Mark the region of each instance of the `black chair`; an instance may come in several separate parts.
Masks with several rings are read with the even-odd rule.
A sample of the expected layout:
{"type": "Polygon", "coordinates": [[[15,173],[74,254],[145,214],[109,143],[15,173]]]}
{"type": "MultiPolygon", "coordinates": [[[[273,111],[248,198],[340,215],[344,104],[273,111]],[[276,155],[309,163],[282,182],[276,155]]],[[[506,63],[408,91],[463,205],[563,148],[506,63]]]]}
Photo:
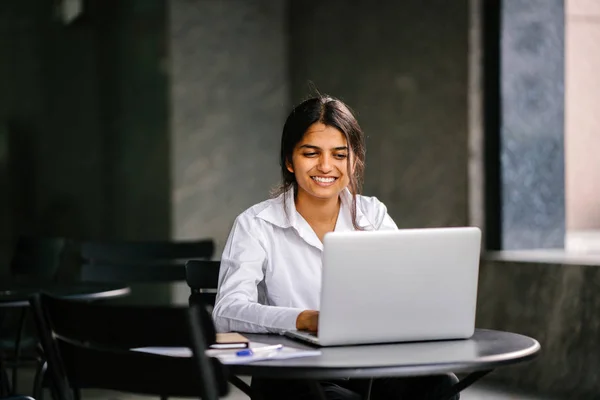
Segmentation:
{"type": "MultiPolygon", "coordinates": [[[[66,243],[65,238],[53,237],[20,236],[15,244],[9,267],[10,273],[10,279],[17,282],[22,281],[34,282],[55,280],[61,265],[62,258],[66,243]]],[[[35,351],[37,339],[31,332],[26,330],[27,314],[28,310],[25,306],[17,310],[19,315],[14,315],[17,321],[11,318],[7,324],[17,331],[4,327],[3,331],[10,331],[10,337],[4,337],[0,339],[0,350],[6,353],[6,363],[12,367],[12,391],[17,391],[18,370],[20,366],[39,361],[35,351]],[[22,357],[22,351],[32,353],[22,357]]]]}
{"type": "Polygon", "coordinates": [[[220,261],[200,260],[191,260],[185,263],[186,282],[191,291],[189,298],[189,305],[202,304],[207,305],[211,310],[214,305],[216,298],[216,292],[218,284],[220,261]]]}
{"type": "Polygon", "coordinates": [[[199,305],[191,308],[118,306],[106,304],[86,303],[60,299],[39,293],[30,300],[43,348],[46,356],[55,400],[71,400],[78,397],[79,389],[92,388],[159,396],[192,397],[213,400],[228,393],[226,371],[217,359],[205,357],[206,343],[213,341],[211,330],[205,328],[206,321],[211,321],[205,309],[199,305]],[[133,348],[150,346],[189,346],[193,351],[193,357],[170,357],[129,350],[133,348]]]}
{"type": "Polygon", "coordinates": [[[82,261],[81,270],[81,279],[85,281],[108,282],[164,282],[185,280],[184,262],[190,259],[210,259],[214,252],[214,242],[211,238],[202,240],[173,242],[163,241],[108,241],[102,242],[94,241],[82,242],[80,252],[82,261]]]}
{"type": "Polygon", "coordinates": [[[11,278],[16,279],[21,279],[50,280],[54,279],[60,267],[62,255],[67,241],[63,238],[21,236],[17,240],[10,263],[10,270],[11,278]]]}
{"type": "MultiPolygon", "coordinates": [[[[191,291],[189,298],[190,307],[199,306],[206,308],[208,312],[212,312],[215,303],[217,290],[220,265],[220,261],[200,260],[190,260],[185,264],[186,276],[186,281],[191,291]]],[[[231,383],[251,398],[257,398],[257,394],[252,391],[251,387],[235,375],[229,375],[229,382],[231,383]]],[[[212,319],[210,325],[213,326],[212,319]]]]}

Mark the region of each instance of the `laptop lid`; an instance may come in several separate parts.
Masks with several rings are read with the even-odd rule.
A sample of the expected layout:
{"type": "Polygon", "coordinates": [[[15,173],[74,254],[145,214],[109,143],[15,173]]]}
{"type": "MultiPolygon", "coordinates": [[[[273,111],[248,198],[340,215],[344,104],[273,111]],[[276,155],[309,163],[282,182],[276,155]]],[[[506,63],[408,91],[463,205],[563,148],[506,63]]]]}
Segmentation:
{"type": "Polygon", "coordinates": [[[469,338],[474,333],[477,289],[481,240],[481,231],[474,227],[458,228],[437,228],[388,231],[348,232],[330,232],[324,238],[323,270],[319,324],[319,340],[321,345],[336,345],[469,338]]]}

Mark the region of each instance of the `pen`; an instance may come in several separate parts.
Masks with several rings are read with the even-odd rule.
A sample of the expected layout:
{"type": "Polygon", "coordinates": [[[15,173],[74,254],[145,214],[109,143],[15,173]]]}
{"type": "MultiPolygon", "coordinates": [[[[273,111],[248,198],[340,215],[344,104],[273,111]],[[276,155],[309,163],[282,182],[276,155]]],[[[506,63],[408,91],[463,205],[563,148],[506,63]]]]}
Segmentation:
{"type": "Polygon", "coordinates": [[[238,356],[250,356],[258,353],[269,352],[275,350],[279,350],[283,348],[283,344],[279,344],[277,345],[276,345],[260,347],[253,349],[248,349],[237,351],[236,354],[238,356]]]}

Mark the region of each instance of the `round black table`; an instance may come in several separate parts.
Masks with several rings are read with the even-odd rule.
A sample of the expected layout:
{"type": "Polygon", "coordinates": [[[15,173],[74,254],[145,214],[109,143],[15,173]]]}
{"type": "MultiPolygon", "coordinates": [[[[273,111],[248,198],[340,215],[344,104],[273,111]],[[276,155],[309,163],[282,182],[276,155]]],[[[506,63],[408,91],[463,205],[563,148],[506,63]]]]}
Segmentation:
{"type": "MultiPolygon", "coordinates": [[[[492,330],[477,329],[471,339],[423,342],[331,347],[320,348],[323,354],[319,356],[282,360],[274,360],[241,364],[231,364],[227,366],[231,374],[264,378],[303,379],[311,381],[317,396],[323,396],[317,381],[322,380],[344,378],[366,378],[405,377],[441,374],[451,372],[457,373],[466,372],[470,373],[442,396],[447,399],[463,390],[495,368],[526,361],[535,357],[540,350],[540,344],[534,339],[518,334],[492,330]]],[[[243,334],[252,341],[301,348],[315,348],[285,337],[275,335],[243,334]]]]}
{"type": "MultiPolygon", "coordinates": [[[[356,378],[367,379],[391,377],[409,377],[450,373],[470,373],[439,397],[443,399],[451,398],[496,368],[527,361],[535,357],[540,350],[540,345],[535,339],[515,333],[482,329],[476,329],[474,335],[469,339],[385,344],[320,347],[321,355],[308,357],[235,364],[228,363],[227,368],[231,374],[228,380],[252,398],[252,390],[238,375],[262,378],[306,380],[312,388],[316,398],[325,399],[324,395],[318,381],[345,378],[356,378]]],[[[287,347],[314,350],[316,347],[279,335],[251,334],[243,333],[252,342],[270,344],[281,344],[287,347]]],[[[165,355],[171,355],[169,350],[148,347],[143,351],[165,355]]],[[[171,356],[181,357],[180,349],[174,349],[171,356]]]]}

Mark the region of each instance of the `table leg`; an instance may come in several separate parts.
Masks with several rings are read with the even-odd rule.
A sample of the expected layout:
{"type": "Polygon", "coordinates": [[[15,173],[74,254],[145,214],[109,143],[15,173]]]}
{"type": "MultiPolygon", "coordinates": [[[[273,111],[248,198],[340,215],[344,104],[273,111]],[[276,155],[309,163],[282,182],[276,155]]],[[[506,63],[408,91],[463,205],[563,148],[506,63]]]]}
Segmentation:
{"type": "Polygon", "coordinates": [[[323,390],[322,386],[320,385],[319,381],[315,380],[309,380],[308,382],[309,388],[310,386],[311,391],[315,397],[315,399],[323,400],[327,400],[325,393],[323,390]]]}
{"type": "Polygon", "coordinates": [[[471,373],[451,387],[437,396],[437,400],[446,400],[451,398],[470,386],[477,381],[492,371],[493,370],[486,370],[482,371],[478,371],[471,373]]]}
{"type": "Polygon", "coordinates": [[[256,395],[253,393],[252,388],[237,376],[233,375],[230,375],[228,379],[230,383],[231,383],[236,387],[246,394],[248,397],[252,399],[256,398],[256,395]]]}

